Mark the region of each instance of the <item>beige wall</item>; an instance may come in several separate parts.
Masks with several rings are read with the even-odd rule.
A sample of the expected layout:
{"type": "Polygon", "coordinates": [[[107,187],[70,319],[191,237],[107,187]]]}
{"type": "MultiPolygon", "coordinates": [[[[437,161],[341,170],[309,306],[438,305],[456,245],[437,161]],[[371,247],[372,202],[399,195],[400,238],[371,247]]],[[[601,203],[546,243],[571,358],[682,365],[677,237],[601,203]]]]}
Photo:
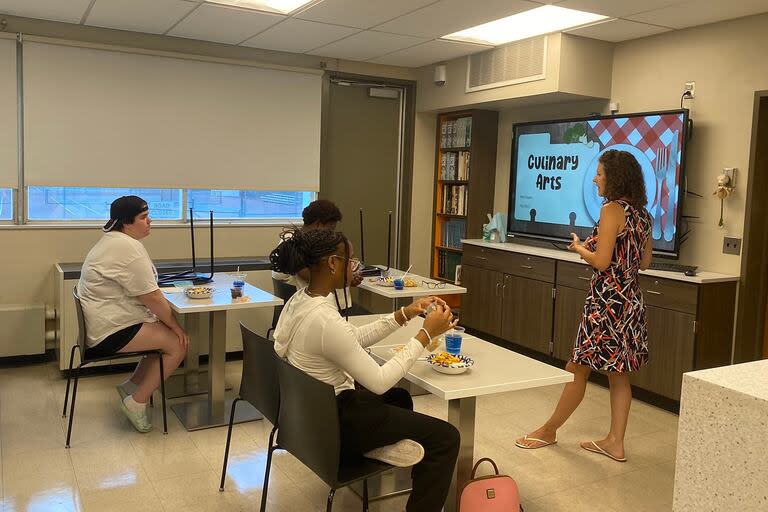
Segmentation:
{"type": "Polygon", "coordinates": [[[429,113],[417,113],[415,117],[415,130],[412,201],[410,241],[410,262],[412,266],[412,272],[424,276],[430,276],[431,252],[432,248],[431,235],[432,231],[435,169],[435,147],[437,114],[429,113]]]}
{"type": "Polygon", "coordinates": [[[696,81],[696,99],[689,103],[695,123],[693,137],[687,151],[687,172],[689,189],[703,195],[701,199],[688,196],[683,213],[701,217],[692,225],[691,237],[682,248],[681,260],[709,270],[739,274],[741,257],[722,254],[723,235],[743,236],[746,192],[755,90],[768,90],[768,69],[764,52],[768,46],[768,15],[759,15],[665,34],[620,44],[615,48],[612,94],[613,101],[619,101],[623,112],[678,108],[685,81],[696,81]],[[712,195],[718,175],[724,166],[739,168],[736,193],[725,201],[725,227],[718,228],[720,204],[712,195]]]}
{"type": "MultiPolygon", "coordinates": [[[[576,58],[561,58],[559,94],[544,96],[551,104],[500,109],[496,186],[494,210],[507,212],[512,126],[518,122],[578,116],[596,112],[607,113],[607,101],[567,101],[563,93],[584,94],[577,80],[571,80],[586,65],[590,66],[584,74],[597,80],[590,91],[599,86],[601,73],[610,72],[611,82],[610,99],[620,102],[621,112],[625,113],[678,108],[685,81],[696,80],[696,100],[686,102],[695,121],[694,135],[687,152],[687,172],[689,188],[705,197],[687,196],[683,214],[701,217],[692,220],[690,237],[681,250],[681,263],[697,265],[705,270],[739,274],[741,257],[722,254],[723,235],[742,237],[743,232],[754,97],[755,91],[768,89],[768,70],[764,56],[768,43],[768,15],[760,15],[668,33],[618,44],[613,49],[612,65],[600,70],[583,58],[582,38],[568,37],[566,45],[576,58]],[[724,167],[738,167],[737,190],[725,203],[725,227],[719,228],[720,203],[712,196],[716,178],[724,167]]],[[[446,102],[453,101],[456,109],[465,107],[468,99],[454,91],[450,98],[422,98],[419,105],[439,106],[442,110],[452,110],[446,102]]],[[[434,95],[435,86],[428,82],[431,67],[424,72],[419,84],[421,96],[434,95]]],[[[420,140],[430,148],[417,148],[417,152],[435,151],[434,138],[425,137],[420,140]]],[[[449,69],[462,66],[465,58],[449,63],[449,69]]]]}

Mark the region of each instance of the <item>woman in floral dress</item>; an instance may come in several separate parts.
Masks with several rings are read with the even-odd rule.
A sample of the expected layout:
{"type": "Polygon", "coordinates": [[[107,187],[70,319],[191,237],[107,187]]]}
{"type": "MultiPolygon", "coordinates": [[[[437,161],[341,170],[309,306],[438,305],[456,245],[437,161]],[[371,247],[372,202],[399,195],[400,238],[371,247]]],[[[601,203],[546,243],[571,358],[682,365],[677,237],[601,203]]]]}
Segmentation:
{"type": "Polygon", "coordinates": [[[542,427],[515,441],[518,447],[526,449],[540,448],[555,444],[557,431],[576,409],[583,399],[589,374],[593,370],[607,373],[610,387],[611,421],[609,433],[603,440],[581,442],[581,447],[620,462],[625,462],[624,439],[632,397],[629,375],[648,362],[647,332],[645,308],[639,282],[638,271],[648,269],[652,254],[652,218],[645,208],[647,200],[642,170],[633,155],[624,151],[608,150],[600,158],[594,182],[604,200],[598,225],[583,244],[575,234],[569,248],[594,269],[573,351],[565,370],[574,373],[574,381],[566,385],[553,414],[542,427]]]}

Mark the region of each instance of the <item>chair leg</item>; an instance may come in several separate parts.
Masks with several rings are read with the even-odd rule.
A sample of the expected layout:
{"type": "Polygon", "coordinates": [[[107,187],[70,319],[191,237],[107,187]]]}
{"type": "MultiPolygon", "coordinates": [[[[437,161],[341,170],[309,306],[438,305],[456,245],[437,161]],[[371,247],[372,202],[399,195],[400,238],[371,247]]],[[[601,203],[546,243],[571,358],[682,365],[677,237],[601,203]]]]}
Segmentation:
{"type": "Polygon", "coordinates": [[[159,364],[161,383],[160,382],[161,390],[162,409],[163,425],[163,434],[167,435],[168,431],[167,423],[166,400],[165,385],[164,368],[162,356],[162,353],[158,352],[159,364]]]}
{"type": "Polygon", "coordinates": [[[72,393],[71,405],[70,414],[68,422],[68,426],[65,447],[70,449],[70,443],[73,421],[76,400],[76,396],[79,378],[79,371],[81,365],[75,370],[74,383],[72,393]]]}
{"type": "Polygon", "coordinates": [[[260,512],[266,512],[266,506],[270,472],[271,466],[272,454],[277,447],[274,443],[274,437],[278,428],[275,426],[270,433],[265,471],[264,482],[261,501],[260,512]]]}
{"type": "Polygon", "coordinates": [[[331,489],[328,495],[326,512],[332,512],[332,508],[334,496],[336,491],[336,489],[331,489]]]}
{"type": "Polygon", "coordinates": [[[66,413],[69,395],[71,377],[74,359],[75,349],[79,349],[79,345],[72,346],[70,357],[66,388],[65,395],[65,399],[63,408],[62,417],[66,417],[66,413]]]}
{"type": "Polygon", "coordinates": [[[362,500],[363,508],[363,512],[368,512],[369,508],[368,486],[367,479],[363,479],[363,493],[362,500]]]}
{"type": "Polygon", "coordinates": [[[219,490],[220,492],[224,491],[224,486],[225,480],[228,461],[228,456],[230,447],[231,437],[233,427],[236,408],[237,403],[241,400],[238,396],[233,402],[231,407],[230,418],[228,425],[227,435],[224,456],[219,490]]]}

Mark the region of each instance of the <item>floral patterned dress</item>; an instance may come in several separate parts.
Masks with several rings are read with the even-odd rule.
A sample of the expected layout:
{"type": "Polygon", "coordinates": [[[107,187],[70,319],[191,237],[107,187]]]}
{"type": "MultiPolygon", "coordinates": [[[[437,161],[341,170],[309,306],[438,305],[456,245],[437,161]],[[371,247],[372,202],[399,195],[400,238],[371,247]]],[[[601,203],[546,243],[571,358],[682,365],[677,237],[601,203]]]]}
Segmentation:
{"type": "MultiPolygon", "coordinates": [[[[625,229],[619,233],[609,267],[603,271],[594,270],[571,360],[576,363],[588,366],[595,370],[613,372],[626,372],[635,371],[648,362],[646,313],[638,275],[643,252],[652,230],[652,219],[645,208],[637,209],[625,201],[617,200],[625,213],[625,229]]],[[[597,249],[598,229],[596,226],[592,235],[585,240],[584,244],[591,252],[597,249]]]]}

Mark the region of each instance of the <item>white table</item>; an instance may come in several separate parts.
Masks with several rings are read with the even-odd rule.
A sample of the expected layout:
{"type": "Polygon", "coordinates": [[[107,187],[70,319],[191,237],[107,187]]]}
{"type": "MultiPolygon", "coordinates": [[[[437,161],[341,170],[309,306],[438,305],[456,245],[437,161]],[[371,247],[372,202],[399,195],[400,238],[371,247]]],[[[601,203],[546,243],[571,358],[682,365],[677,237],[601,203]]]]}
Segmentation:
{"type": "MultiPolygon", "coordinates": [[[[457,463],[445,507],[445,512],[456,512],[458,492],[465,482],[469,480],[474,460],[474,439],[476,404],[476,397],[484,395],[527,389],[571,382],[574,374],[538,361],[470,335],[465,334],[462,343],[462,353],[473,359],[476,364],[464,374],[448,375],[435,372],[427,362],[417,361],[411,368],[405,378],[448,402],[448,421],[458,429],[461,435],[461,443],[457,463]]],[[[424,320],[417,316],[407,325],[371,347],[371,353],[380,363],[393,357],[392,346],[404,343],[418,332],[424,320]]],[[[364,325],[376,319],[379,315],[350,317],[349,321],[355,325],[364,325]]]]}
{"type": "MultiPolygon", "coordinates": [[[[409,273],[406,277],[410,278],[417,282],[420,286],[412,287],[404,287],[403,290],[397,290],[393,287],[381,286],[370,280],[377,278],[364,277],[363,282],[358,285],[358,289],[368,291],[381,296],[395,300],[400,298],[421,297],[435,295],[445,295],[464,294],[467,292],[466,288],[448,283],[443,287],[439,288],[429,288],[423,285],[422,282],[441,283],[443,282],[409,273]]],[[[398,277],[404,274],[403,270],[390,269],[387,274],[390,277],[398,277]]]]}
{"type": "MultiPolygon", "coordinates": [[[[246,302],[233,302],[230,291],[233,277],[226,273],[215,273],[211,284],[216,290],[210,299],[189,299],[179,288],[172,291],[162,289],[173,310],[181,314],[190,315],[193,322],[199,322],[199,313],[209,313],[209,353],[208,390],[207,397],[185,403],[173,404],[171,408],[188,431],[214,427],[228,424],[230,408],[225,399],[225,383],[224,379],[226,350],[226,315],[229,310],[280,306],[283,300],[249,284],[245,284],[244,295],[251,298],[246,302]]],[[[197,338],[191,338],[185,362],[185,369],[189,378],[196,379],[199,363],[199,350],[197,338]]],[[[255,410],[241,407],[236,418],[236,422],[247,421],[261,417],[254,415],[255,410]],[[245,415],[239,414],[241,408],[250,413],[245,415]]]]}

